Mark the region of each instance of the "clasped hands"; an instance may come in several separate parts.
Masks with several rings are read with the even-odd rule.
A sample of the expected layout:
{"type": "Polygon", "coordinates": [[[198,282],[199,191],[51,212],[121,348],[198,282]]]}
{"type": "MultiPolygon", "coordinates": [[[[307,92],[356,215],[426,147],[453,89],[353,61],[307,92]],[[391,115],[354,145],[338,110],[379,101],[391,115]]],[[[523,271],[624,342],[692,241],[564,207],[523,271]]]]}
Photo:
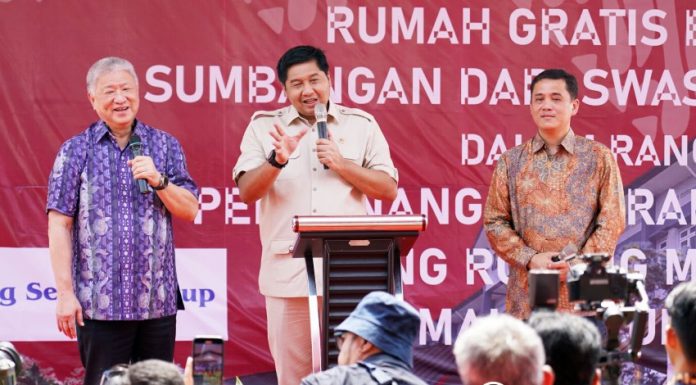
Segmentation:
{"type": "Polygon", "coordinates": [[[555,262],[551,259],[555,256],[559,255],[559,252],[542,252],[534,255],[529,262],[527,266],[529,270],[534,269],[544,269],[559,270],[559,277],[561,282],[566,282],[568,272],[570,267],[567,261],[562,260],[555,262]]]}

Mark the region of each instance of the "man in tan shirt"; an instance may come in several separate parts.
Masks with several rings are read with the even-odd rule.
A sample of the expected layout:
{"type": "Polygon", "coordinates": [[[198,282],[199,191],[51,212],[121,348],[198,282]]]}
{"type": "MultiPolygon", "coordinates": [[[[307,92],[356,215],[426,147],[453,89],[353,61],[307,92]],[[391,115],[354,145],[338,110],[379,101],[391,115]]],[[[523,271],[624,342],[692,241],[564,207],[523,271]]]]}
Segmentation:
{"type": "MultiPolygon", "coordinates": [[[[325,54],[315,47],[299,46],[287,51],[278,61],[277,72],[291,105],[274,111],[259,111],[253,115],[241,142],[241,153],[233,172],[242,200],[248,205],[260,199],[259,225],[262,250],[259,284],[261,293],[266,297],[268,339],[280,385],[297,384],[312,371],[307,276],[303,259],[292,259],[291,250],[296,237],[291,228],[293,215],[366,215],[365,197],[391,201],[396,197],[398,176],[390,156],[388,145],[374,117],[364,111],[329,103],[330,86],[329,67],[325,54]],[[319,139],[314,109],[319,102],[328,105],[328,139],[319,139]]],[[[318,292],[322,293],[321,260],[315,259],[318,292]]]]}
{"type": "Polygon", "coordinates": [[[534,138],[521,145],[511,149],[502,155],[494,171],[484,212],[484,227],[491,246],[499,256],[510,265],[510,274],[507,287],[506,311],[519,318],[527,318],[530,312],[528,297],[528,270],[537,268],[556,269],[561,272],[559,310],[570,309],[565,281],[569,265],[564,261],[553,262],[552,258],[569,245],[581,253],[606,253],[612,255],[625,225],[625,214],[623,188],[618,166],[609,149],[600,143],[575,135],[570,126],[571,117],[577,113],[579,107],[577,79],[566,71],[553,69],[543,71],[533,79],[531,86],[532,96],[531,113],[538,130],[534,138]]]}

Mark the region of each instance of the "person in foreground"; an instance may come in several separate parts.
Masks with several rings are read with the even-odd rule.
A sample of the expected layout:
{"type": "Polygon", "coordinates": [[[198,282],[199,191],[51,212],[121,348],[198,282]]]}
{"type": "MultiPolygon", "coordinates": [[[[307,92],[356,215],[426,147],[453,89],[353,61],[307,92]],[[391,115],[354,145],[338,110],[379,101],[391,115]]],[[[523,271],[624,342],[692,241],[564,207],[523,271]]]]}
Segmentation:
{"type": "MultiPolygon", "coordinates": [[[[320,49],[309,46],[297,46],[284,53],[277,63],[278,77],[291,105],[274,111],[258,111],[253,115],[241,141],[241,153],[234,168],[234,179],[239,188],[241,198],[247,205],[259,200],[259,230],[262,248],[258,287],[266,302],[268,341],[280,385],[297,385],[303,377],[312,372],[310,326],[307,273],[304,260],[292,258],[292,249],[297,235],[292,230],[292,218],[296,215],[366,215],[365,198],[392,200],[396,196],[398,175],[391,158],[387,142],[373,116],[359,109],[345,107],[329,101],[330,88],[329,65],[326,57],[320,49]],[[328,136],[322,139],[314,108],[320,104],[326,107],[328,136]]],[[[320,259],[315,259],[314,267],[317,279],[317,292],[322,293],[323,277],[320,259]]]]}
{"type": "Polygon", "coordinates": [[[364,297],[353,312],[335,328],[336,339],[339,350],[338,366],[320,373],[310,375],[302,380],[301,385],[358,385],[379,384],[402,385],[426,385],[423,381],[412,373],[413,346],[420,327],[420,317],[411,305],[385,292],[372,292],[364,297]]]}
{"type": "Polygon", "coordinates": [[[554,380],[553,370],[545,362],[545,356],[542,341],[533,329],[520,320],[506,314],[488,316],[477,319],[471,326],[460,333],[455,342],[453,351],[461,380],[464,385],[482,385],[492,382],[508,385],[552,385],[554,380]]]}
{"type": "Polygon", "coordinates": [[[173,363],[155,359],[151,359],[131,364],[128,370],[128,379],[129,385],[185,385],[185,379],[179,371],[178,367],[173,363]]]}
{"type": "MultiPolygon", "coordinates": [[[[579,110],[577,78],[563,70],[549,69],[538,74],[531,83],[532,102],[529,108],[538,132],[532,139],[505,152],[499,159],[493,174],[484,211],[484,228],[491,247],[510,267],[506,296],[506,313],[525,320],[530,314],[528,295],[528,271],[532,269],[554,269],[560,271],[561,281],[558,310],[570,310],[566,280],[569,262],[565,260],[553,260],[560,254],[604,253],[612,255],[625,225],[625,214],[623,188],[618,166],[610,150],[604,145],[577,135],[571,127],[571,119],[579,110]]],[[[569,263],[579,263],[579,257],[569,263]]]]}
{"type": "Polygon", "coordinates": [[[192,222],[198,211],[198,190],[188,171],[182,147],[172,135],[152,127],[136,119],[139,106],[138,80],[131,62],[121,58],[107,57],[95,62],[87,73],[87,89],[90,102],[99,119],[82,132],[68,140],[60,147],[49,178],[47,203],[49,250],[57,291],[56,317],[58,330],[70,338],[77,338],[81,361],[86,370],[84,384],[97,385],[103,371],[119,363],[128,363],[151,358],[172,361],[176,330],[176,311],[183,308],[177,281],[172,223],[172,216],[192,222]]]}
{"type": "Polygon", "coordinates": [[[696,383],[696,281],[692,281],[680,284],[669,294],[666,300],[666,306],[670,319],[666,334],[665,348],[674,373],[671,383],[677,385],[692,385],[696,383]]]}
{"type": "Polygon", "coordinates": [[[537,311],[532,313],[528,323],[537,333],[541,337],[544,347],[546,358],[546,363],[552,368],[555,375],[554,385],[599,385],[601,381],[601,372],[598,366],[602,351],[600,332],[592,322],[579,316],[567,313],[546,311],[537,311]]]}

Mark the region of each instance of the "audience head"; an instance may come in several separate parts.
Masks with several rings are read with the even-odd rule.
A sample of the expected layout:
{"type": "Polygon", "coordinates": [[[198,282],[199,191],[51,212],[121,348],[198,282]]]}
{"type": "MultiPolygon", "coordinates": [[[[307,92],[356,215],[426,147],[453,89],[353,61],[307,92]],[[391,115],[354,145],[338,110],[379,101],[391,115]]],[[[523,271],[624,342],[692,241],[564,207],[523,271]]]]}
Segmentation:
{"type": "Polygon", "coordinates": [[[679,285],[669,294],[666,300],[666,305],[668,313],[670,317],[670,324],[667,329],[666,348],[670,361],[674,368],[675,372],[688,372],[692,373],[696,372],[696,325],[696,291],[696,281],[691,281],[679,285]]]}
{"type": "Polygon", "coordinates": [[[544,364],[545,358],[542,342],[534,330],[523,322],[509,315],[492,315],[477,319],[470,327],[460,333],[456,340],[453,350],[461,379],[464,385],[482,385],[488,382],[498,382],[503,384],[530,385],[551,385],[553,381],[553,373],[549,367],[544,364]]]}
{"type": "Polygon", "coordinates": [[[339,351],[338,364],[343,365],[348,365],[356,363],[372,355],[382,352],[391,355],[412,367],[413,344],[420,327],[420,319],[418,313],[411,305],[385,292],[372,292],[364,297],[353,312],[340,324],[335,329],[339,351]]]}
{"type": "Polygon", "coordinates": [[[184,380],[177,366],[172,363],[155,359],[151,359],[137,362],[131,365],[128,370],[128,377],[130,385],[184,385],[184,380]]]}
{"type": "Polygon", "coordinates": [[[601,373],[598,367],[601,351],[601,337],[597,327],[588,320],[578,316],[567,313],[544,311],[532,313],[528,323],[538,334],[543,342],[546,358],[546,362],[553,370],[555,377],[554,385],[596,385],[600,383],[601,373]]]}

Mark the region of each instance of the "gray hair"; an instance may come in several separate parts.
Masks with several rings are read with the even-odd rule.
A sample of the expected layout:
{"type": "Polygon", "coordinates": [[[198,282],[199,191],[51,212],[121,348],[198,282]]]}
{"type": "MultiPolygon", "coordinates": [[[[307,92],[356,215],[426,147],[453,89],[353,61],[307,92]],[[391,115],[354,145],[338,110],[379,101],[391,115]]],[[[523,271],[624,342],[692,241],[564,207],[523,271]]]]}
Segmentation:
{"type": "Polygon", "coordinates": [[[464,385],[478,385],[490,382],[498,382],[504,384],[529,385],[541,385],[543,378],[543,369],[545,358],[542,341],[532,328],[521,321],[505,314],[484,317],[477,320],[467,329],[459,334],[454,345],[453,352],[455,356],[460,376],[464,385]]]}
{"type": "Polygon", "coordinates": [[[175,364],[156,359],[149,359],[131,364],[128,370],[129,384],[132,385],[184,385],[183,377],[175,364]]]}
{"type": "Polygon", "coordinates": [[[95,90],[97,79],[106,73],[123,70],[130,74],[133,78],[137,86],[138,82],[138,79],[133,66],[128,60],[117,57],[106,57],[99,60],[92,65],[88,71],[86,78],[87,90],[90,95],[94,95],[96,90],[95,90]]]}

